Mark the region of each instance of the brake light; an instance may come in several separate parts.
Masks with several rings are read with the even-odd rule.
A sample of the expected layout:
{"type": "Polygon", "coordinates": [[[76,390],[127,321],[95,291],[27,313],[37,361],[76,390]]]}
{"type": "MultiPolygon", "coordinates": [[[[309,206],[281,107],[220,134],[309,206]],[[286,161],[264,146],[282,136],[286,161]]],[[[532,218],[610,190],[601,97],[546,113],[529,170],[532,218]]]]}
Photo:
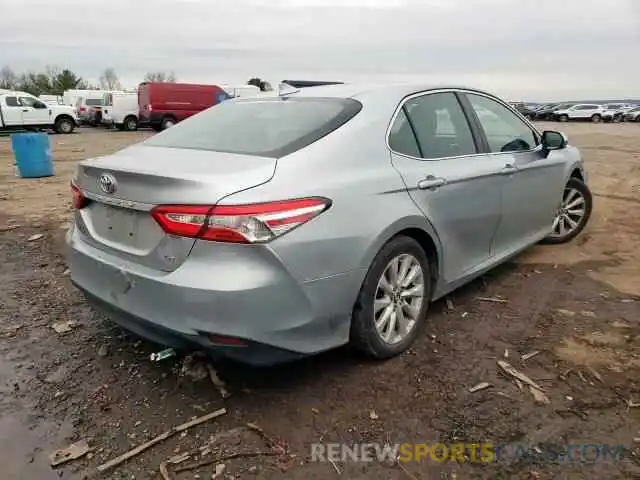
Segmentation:
{"type": "Polygon", "coordinates": [[[147,105],[146,107],[149,112],[153,111],[152,110],[152,106],[151,105],[147,105]]]}
{"type": "Polygon", "coordinates": [[[234,243],[264,243],[282,235],[309,221],[327,209],[331,204],[329,199],[315,197],[309,198],[241,205],[201,206],[163,205],[156,207],[151,211],[152,216],[166,233],[174,235],[214,241],[234,243]]]}
{"type": "Polygon", "coordinates": [[[79,188],[71,181],[72,199],[72,204],[75,209],[81,209],[85,207],[88,203],[88,199],[84,196],[79,188]]]}
{"type": "Polygon", "coordinates": [[[80,113],[81,112],[85,112],[86,110],[86,108],[82,106],[79,108],[80,113]]]}

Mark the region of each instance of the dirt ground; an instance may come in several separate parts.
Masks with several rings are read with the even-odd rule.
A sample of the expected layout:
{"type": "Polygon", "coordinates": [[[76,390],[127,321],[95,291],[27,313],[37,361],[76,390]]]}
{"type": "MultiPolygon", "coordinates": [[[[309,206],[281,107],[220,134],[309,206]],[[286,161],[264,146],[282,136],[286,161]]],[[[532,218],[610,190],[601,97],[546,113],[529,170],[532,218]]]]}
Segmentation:
{"type": "Polygon", "coordinates": [[[512,479],[640,479],[640,410],[634,402],[640,402],[640,128],[637,124],[563,124],[571,142],[583,150],[595,203],[592,219],[586,231],[569,245],[536,247],[432,307],[428,328],[408,354],[383,363],[367,362],[346,348],[293,364],[267,369],[254,369],[232,364],[214,365],[232,395],[224,400],[197,360],[186,366],[181,358],[152,363],[148,355],[160,349],[121,330],[89,308],[68,281],[62,240],[71,214],[68,183],[77,160],[115,151],[150,134],[83,130],[70,136],[51,136],[57,176],[31,181],[15,177],[9,138],[0,138],[0,459],[3,479],[75,478],[176,425],[225,406],[228,414],[168,438],[100,478],[160,478],[159,465],[171,456],[196,449],[189,460],[169,468],[172,478],[211,478],[220,455],[262,453],[226,461],[226,478],[363,479],[507,478],[512,479]],[[370,463],[310,461],[311,442],[449,443],[516,443],[529,445],[531,455],[513,456],[485,465],[472,462],[370,463]],[[543,453],[571,444],[624,445],[624,459],[553,461],[543,453]],[[48,454],[84,438],[93,449],[87,456],[52,470],[48,454]],[[498,368],[497,360],[505,360],[541,386],[550,402],[536,401],[525,384],[522,389],[498,368]],[[54,323],[72,321],[68,333],[56,333],[54,323]],[[483,381],[491,387],[471,394],[469,389],[483,381]],[[179,468],[194,466],[202,459],[211,463],[176,473],[179,468]],[[264,435],[245,426],[249,421],[261,427],[264,435]],[[520,356],[540,352],[525,361],[520,356]],[[209,452],[196,451],[207,443],[209,452]]]}

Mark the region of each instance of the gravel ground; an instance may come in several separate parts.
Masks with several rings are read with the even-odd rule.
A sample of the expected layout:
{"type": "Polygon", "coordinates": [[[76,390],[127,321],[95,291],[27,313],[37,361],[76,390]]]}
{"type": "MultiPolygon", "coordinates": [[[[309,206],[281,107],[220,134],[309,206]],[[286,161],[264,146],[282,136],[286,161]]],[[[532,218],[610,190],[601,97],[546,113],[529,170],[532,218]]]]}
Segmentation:
{"type": "Polygon", "coordinates": [[[276,478],[429,479],[433,478],[586,479],[640,478],[640,469],[634,439],[640,436],[640,409],[628,402],[640,402],[640,354],[640,126],[632,124],[563,124],[570,141],[583,149],[595,202],[592,220],[586,231],[571,244],[557,247],[536,247],[433,306],[426,331],[407,355],[382,363],[368,362],[346,348],[277,368],[257,369],[226,363],[214,365],[232,395],[224,400],[210,380],[202,360],[173,358],[153,364],[148,356],[160,348],[122,331],[88,307],[69,282],[65,264],[63,238],[70,215],[68,183],[77,160],[112,152],[151,134],[146,132],[128,133],[83,129],[71,136],[51,136],[57,176],[33,181],[16,178],[8,138],[0,138],[0,460],[4,479],[78,478],[110,459],[189,419],[226,407],[226,415],[175,435],[105,474],[101,478],[160,478],[159,465],[170,457],[209,444],[209,449],[172,468],[171,478],[212,478],[218,457],[239,453],[245,456],[225,461],[227,478],[276,478]],[[486,465],[470,461],[393,464],[389,462],[311,462],[311,442],[447,443],[517,443],[530,445],[532,455],[514,455],[486,465]],[[623,460],[553,461],[543,453],[571,444],[624,445],[623,460]],[[93,451],[84,457],[52,471],[48,454],[78,440],[87,440],[93,451]],[[504,359],[541,386],[549,401],[535,399],[525,384],[521,389],[496,363],[504,359]],[[201,458],[213,463],[177,473],[178,468],[193,466],[201,458]],[[486,381],[491,387],[471,394],[469,388],[486,381]],[[520,356],[540,352],[525,361],[520,356]],[[70,331],[57,333],[61,324],[70,331]],[[478,300],[484,296],[503,301],[478,300]],[[263,430],[247,428],[249,422],[263,430]]]}

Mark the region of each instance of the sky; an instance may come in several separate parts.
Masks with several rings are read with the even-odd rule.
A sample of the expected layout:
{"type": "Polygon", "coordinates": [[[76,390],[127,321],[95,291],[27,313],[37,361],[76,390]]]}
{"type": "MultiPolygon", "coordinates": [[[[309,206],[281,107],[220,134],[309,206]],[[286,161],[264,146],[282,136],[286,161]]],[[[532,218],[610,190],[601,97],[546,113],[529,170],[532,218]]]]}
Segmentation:
{"type": "Polygon", "coordinates": [[[0,66],[9,65],[14,71],[43,70],[47,64],[70,69],[94,83],[106,67],[113,67],[125,87],[137,86],[147,71],[174,71],[179,82],[242,84],[255,75],[276,84],[281,80],[402,81],[461,85],[486,89],[510,100],[554,100],[640,97],[640,0],[146,0],[0,0],[0,66]]]}

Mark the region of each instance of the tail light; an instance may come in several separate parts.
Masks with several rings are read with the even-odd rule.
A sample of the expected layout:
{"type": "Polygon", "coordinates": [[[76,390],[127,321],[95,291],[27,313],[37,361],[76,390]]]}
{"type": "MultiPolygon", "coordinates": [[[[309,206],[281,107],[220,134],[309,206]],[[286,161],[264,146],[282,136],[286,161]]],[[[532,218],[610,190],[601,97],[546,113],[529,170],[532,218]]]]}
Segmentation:
{"type": "Polygon", "coordinates": [[[152,105],[147,105],[146,108],[150,113],[152,110],[152,105]]]}
{"type": "Polygon", "coordinates": [[[86,108],[82,106],[79,108],[79,112],[85,112],[86,110],[86,108]]]}
{"type": "Polygon", "coordinates": [[[214,241],[236,243],[264,243],[276,238],[309,221],[323,212],[332,204],[329,199],[315,197],[255,204],[235,205],[206,206],[163,205],[154,208],[150,213],[166,233],[174,235],[214,241]]]}
{"type": "Polygon", "coordinates": [[[84,196],[79,188],[72,182],[71,184],[72,196],[72,201],[74,209],[81,209],[85,207],[88,203],[88,199],[84,196]]]}

